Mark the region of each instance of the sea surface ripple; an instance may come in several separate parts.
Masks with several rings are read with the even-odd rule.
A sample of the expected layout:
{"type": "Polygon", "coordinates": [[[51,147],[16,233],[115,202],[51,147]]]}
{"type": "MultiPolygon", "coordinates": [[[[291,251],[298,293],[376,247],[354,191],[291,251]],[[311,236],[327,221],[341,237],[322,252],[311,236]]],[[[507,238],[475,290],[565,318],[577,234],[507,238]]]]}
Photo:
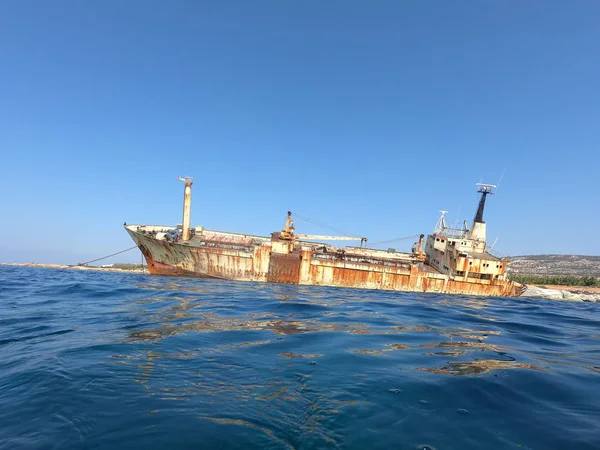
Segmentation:
{"type": "Polygon", "coordinates": [[[0,266],[0,449],[88,448],[93,449],[138,448],[393,449],[600,449],[600,304],[375,291],[160,277],[144,275],[0,266]]]}

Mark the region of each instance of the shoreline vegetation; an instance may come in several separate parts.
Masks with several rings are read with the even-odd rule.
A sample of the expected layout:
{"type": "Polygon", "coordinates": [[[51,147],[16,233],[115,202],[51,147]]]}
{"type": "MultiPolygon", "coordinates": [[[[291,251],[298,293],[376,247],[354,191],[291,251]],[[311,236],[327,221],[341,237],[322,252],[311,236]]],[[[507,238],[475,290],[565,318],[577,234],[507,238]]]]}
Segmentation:
{"type": "MultiPolygon", "coordinates": [[[[523,297],[528,297],[557,300],[593,302],[600,302],[600,281],[597,277],[557,276],[518,274],[514,273],[508,275],[511,280],[528,285],[523,297]]],[[[101,266],[73,265],[30,263],[0,263],[1,266],[48,268],[55,269],[92,271],[149,274],[146,265],[119,263],[101,266]]]]}
{"type": "Polygon", "coordinates": [[[595,287],[600,287],[600,279],[593,276],[574,276],[568,275],[564,276],[552,275],[539,275],[515,273],[509,273],[508,277],[511,280],[522,284],[531,285],[554,285],[568,287],[574,286],[595,287]]]}

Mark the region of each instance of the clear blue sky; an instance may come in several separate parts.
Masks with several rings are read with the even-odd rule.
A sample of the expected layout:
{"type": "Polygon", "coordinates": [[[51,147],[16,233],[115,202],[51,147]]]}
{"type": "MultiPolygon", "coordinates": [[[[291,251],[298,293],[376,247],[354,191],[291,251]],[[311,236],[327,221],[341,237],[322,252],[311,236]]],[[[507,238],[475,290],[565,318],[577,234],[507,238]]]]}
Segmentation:
{"type": "MultiPolygon", "coordinates": [[[[195,177],[192,222],[207,228],[261,234],[281,229],[288,209],[378,241],[432,230],[440,209],[450,210],[449,219],[472,220],[476,207],[475,182],[496,183],[507,169],[497,194],[489,200],[486,215],[490,241],[500,236],[496,249],[505,254],[561,253],[600,254],[598,188],[600,129],[600,2],[564,0],[415,2],[389,1],[121,1],[0,1],[0,226],[4,233],[0,261],[76,262],[132,246],[121,223],[175,224],[181,221],[182,174],[195,177]]],[[[297,221],[299,232],[328,234],[327,230],[297,221]]],[[[134,252],[120,260],[139,260],[134,252]]],[[[409,250],[411,241],[394,245],[409,250]]]]}

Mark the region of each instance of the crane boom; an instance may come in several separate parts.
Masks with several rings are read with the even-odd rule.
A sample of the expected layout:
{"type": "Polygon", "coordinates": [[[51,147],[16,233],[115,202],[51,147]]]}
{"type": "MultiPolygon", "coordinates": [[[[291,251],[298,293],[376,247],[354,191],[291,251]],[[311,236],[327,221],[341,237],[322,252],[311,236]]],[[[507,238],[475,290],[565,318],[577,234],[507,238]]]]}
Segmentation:
{"type": "Polygon", "coordinates": [[[366,238],[357,237],[337,236],[316,235],[300,234],[295,234],[296,239],[318,240],[322,240],[331,241],[335,240],[362,241],[366,241],[366,238]]]}
{"type": "Polygon", "coordinates": [[[289,240],[293,242],[296,239],[301,239],[323,241],[340,241],[344,240],[351,241],[360,241],[362,246],[367,240],[367,238],[361,237],[337,236],[318,235],[300,234],[295,234],[295,227],[293,222],[291,218],[292,216],[292,212],[288,210],[287,216],[286,223],[284,227],[279,234],[279,239],[289,240]]]}

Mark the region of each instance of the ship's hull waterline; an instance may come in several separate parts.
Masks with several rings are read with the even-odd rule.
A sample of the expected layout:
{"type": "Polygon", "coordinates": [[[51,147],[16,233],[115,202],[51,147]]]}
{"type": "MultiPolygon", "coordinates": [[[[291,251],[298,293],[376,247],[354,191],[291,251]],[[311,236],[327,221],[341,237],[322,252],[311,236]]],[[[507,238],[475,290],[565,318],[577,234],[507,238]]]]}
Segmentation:
{"type": "Polygon", "coordinates": [[[175,242],[157,238],[136,230],[136,226],[125,226],[127,231],[144,255],[150,273],[156,275],[187,276],[242,281],[266,282],[368,289],[489,296],[520,296],[523,286],[508,280],[487,280],[461,281],[439,272],[424,264],[399,257],[381,257],[332,254],[317,252],[311,246],[303,246],[289,253],[277,253],[265,237],[260,243],[248,236],[219,234],[239,237],[229,241],[202,243],[208,245],[192,245],[188,242],[175,242]]]}

